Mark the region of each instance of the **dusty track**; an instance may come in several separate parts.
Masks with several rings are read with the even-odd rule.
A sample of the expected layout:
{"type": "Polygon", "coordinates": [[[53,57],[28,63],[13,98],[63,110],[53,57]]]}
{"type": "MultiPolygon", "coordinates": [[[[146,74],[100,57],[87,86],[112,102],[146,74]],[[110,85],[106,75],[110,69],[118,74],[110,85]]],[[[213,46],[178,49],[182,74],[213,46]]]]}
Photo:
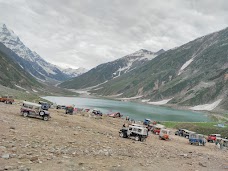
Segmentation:
{"type": "Polygon", "coordinates": [[[0,170],[17,170],[52,171],[78,171],[82,170],[113,171],[135,171],[146,170],[150,171],[155,170],[164,170],[175,171],[179,170],[183,171],[210,170],[228,170],[228,151],[222,151],[216,148],[214,144],[207,143],[205,147],[199,146],[192,146],[188,144],[188,140],[184,138],[172,135],[170,141],[165,141],[159,140],[157,136],[152,134],[147,138],[146,142],[137,142],[133,140],[120,138],[118,132],[125,120],[105,117],[101,119],[96,119],[92,117],[77,115],[65,115],[63,110],[50,109],[52,119],[46,122],[42,120],[34,118],[24,118],[19,114],[20,106],[16,104],[12,105],[8,105],[0,103],[0,158],[0,170]],[[10,155],[9,159],[1,158],[4,154],[7,158],[8,153],[10,155]]]}

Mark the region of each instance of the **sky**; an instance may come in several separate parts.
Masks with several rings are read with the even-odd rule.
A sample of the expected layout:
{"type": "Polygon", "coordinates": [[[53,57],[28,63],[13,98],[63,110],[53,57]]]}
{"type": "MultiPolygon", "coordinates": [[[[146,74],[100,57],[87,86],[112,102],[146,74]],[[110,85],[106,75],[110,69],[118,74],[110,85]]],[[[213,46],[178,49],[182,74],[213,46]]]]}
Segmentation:
{"type": "Polygon", "coordinates": [[[34,0],[0,0],[0,22],[3,23],[17,34],[23,43],[33,51],[36,51],[42,58],[51,63],[63,67],[77,68],[82,67],[90,69],[102,63],[108,62],[132,53],[141,49],[146,49],[155,52],[161,49],[168,50],[179,46],[199,37],[228,27],[228,0],[134,0],[34,0]]]}

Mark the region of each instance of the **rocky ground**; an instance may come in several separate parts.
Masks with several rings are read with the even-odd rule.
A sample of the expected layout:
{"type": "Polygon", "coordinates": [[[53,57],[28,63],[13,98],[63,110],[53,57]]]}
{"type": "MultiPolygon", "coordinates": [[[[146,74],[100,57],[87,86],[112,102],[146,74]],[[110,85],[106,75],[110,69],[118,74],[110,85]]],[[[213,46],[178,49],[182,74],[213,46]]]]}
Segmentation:
{"type": "Polygon", "coordinates": [[[188,171],[228,170],[228,151],[219,149],[213,144],[207,143],[206,146],[193,146],[188,144],[188,140],[184,138],[172,135],[170,141],[159,140],[157,135],[150,134],[145,142],[139,142],[129,139],[120,138],[118,132],[125,120],[121,119],[109,118],[105,116],[101,118],[90,117],[86,114],[69,115],[65,115],[63,110],[50,109],[52,118],[48,121],[44,121],[40,119],[32,118],[25,118],[20,115],[20,104],[8,105],[0,102],[0,171],[4,170],[35,171],[79,171],[83,170],[100,171],[139,171],[164,170],[175,171],[179,170],[188,171]]]}

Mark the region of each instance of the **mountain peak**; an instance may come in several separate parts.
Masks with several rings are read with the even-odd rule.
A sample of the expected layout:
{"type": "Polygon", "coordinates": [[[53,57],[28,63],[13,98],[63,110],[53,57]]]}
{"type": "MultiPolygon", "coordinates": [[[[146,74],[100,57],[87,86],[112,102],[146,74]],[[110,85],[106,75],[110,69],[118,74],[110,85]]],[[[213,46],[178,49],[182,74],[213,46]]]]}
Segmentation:
{"type": "MultiPolygon", "coordinates": [[[[0,24],[0,42],[1,42],[8,48],[18,55],[17,59],[14,60],[17,61],[21,61],[20,63],[26,70],[37,78],[44,80],[51,80],[53,79],[61,81],[69,78],[75,76],[75,74],[73,75],[70,73],[66,73],[63,71],[58,69],[57,67],[50,63],[46,61],[38,54],[34,51],[32,51],[27,47],[26,47],[16,34],[11,30],[9,30],[5,24],[0,24]]],[[[80,71],[80,75],[82,72],[84,71],[80,71]]]]}
{"type": "Polygon", "coordinates": [[[161,49],[154,54],[159,55],[165,52],[165,50],[163,49],[161,49]]]}
{"type": "Polygon", "coordinates": [[[0,27],[6,29],[7,29],[6,25],[4,23],[0,23],[0,27]]]}
{"type": "Polygon", "coordinates": [[[145,49],[141,49],[135,52],[143,52],[141,53],[147,52],[151,52],[145,49]]]}
{"type": "Polygon", "coordinates": [[[15,41],[20,41],[19,37],[11,30],[8,29],[6,25],[1,23],[0,26],[0,37],[5,39],[6,42],[8,39],[8,42],[10,38],[11,39],[15,41]]]}

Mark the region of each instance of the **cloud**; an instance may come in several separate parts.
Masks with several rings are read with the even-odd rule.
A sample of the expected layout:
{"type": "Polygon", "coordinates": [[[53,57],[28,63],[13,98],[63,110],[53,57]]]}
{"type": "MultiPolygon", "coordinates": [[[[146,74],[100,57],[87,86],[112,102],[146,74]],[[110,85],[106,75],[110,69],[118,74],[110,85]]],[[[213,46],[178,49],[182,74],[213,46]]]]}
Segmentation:
{"type": "Polygon", "coordinates": [[[117,0],[113,1],[103,0],[80,0],[76,1],[72,0],[54,0],[40,1],[12,0],[10,1],[0,0],[0,11],[1,21],[14,31],[27,46],[38,53],[46,60],[54,64],[64,66],[92,68],[102,63],[114,60],[128,54],[143,48],[153,51],[157,51],[162,48],[167,49],[173,48],[181,45],[198,37],[227,27],[228,23],[228,2],[225,0],[172,0],[168,1],[152,0],[117,0]]]}

